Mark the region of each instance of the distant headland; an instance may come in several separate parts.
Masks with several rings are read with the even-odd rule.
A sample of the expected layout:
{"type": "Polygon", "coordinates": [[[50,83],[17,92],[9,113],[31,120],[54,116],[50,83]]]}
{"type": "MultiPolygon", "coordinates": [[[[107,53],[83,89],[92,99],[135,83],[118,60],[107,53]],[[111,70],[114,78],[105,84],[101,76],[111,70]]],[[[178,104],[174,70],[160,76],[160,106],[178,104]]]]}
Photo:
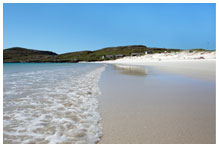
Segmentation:
{"type": "MultiPolygon", "coordinates": [[[[41,63],[47,62],[56,63],[65,63],[63,62],[75,63],[84,61],[89,62],[96,61],[111,60],[127,56],[140,56],[146,54],[150,54],[168,52],[175,52],[184,51],[181,49],[176,49],[156,48],[152,48],[142,45],[129,45],[131,46],[127,46],[109,47],[100,49],[93,51],[85,51],[71,52],[62,54],[58,54],[50,51],[43,51],[18,47],[9,48],[3,50],[3,62],[6,63],[30,63],[28,62],[41,63]]],[[[206,51],[208,50],[202,49],[191,49],[190,51],[206,51]]]]}

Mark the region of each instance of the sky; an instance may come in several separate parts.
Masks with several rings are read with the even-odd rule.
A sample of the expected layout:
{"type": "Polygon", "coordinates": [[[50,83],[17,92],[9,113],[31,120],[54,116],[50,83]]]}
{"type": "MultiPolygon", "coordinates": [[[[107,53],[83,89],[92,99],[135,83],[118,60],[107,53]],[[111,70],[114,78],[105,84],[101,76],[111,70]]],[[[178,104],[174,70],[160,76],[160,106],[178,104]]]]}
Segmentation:
{"type": "Polygon", "coordinates": [[[127,4],[111,4],[72,4],[29,4],[7,3],[3,5],[3,45],[4,49],[12,47],[22,47],[31,49],[46,50],[52,51],[58,53],[62,53],[86,50],[95,50],[107,47],[131,45],[144,45],[148,47],[153,47],[172,48],[183,49],[202,48],[210,50],[216,50],[216,4],[197,4],[179,4],[151,4],[147,3],[141,4],[135,4],[131,3],[127,4]]]}

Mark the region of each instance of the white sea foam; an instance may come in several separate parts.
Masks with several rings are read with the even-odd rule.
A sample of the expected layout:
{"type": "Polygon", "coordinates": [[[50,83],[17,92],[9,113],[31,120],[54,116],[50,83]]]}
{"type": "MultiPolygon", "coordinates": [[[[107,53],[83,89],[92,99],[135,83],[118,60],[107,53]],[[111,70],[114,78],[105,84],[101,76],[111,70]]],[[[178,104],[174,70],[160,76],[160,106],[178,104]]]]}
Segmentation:
{"type": "Polygon", "coordinates": [[[31,72],[25,73],[16,73],[4,75],[4,125],[4,130],[3,134],[4,138],[4,143],[95,143],[99,141],[102,134],[101,124],[99,122],[101,118],[97,110],[98,108],[98,102],[96,97],[100,94],[98,83],[101,73],[105,68],[105,66],[101,66],[93,69],[77,73],[71,69],[65,70],[31,72]]]}

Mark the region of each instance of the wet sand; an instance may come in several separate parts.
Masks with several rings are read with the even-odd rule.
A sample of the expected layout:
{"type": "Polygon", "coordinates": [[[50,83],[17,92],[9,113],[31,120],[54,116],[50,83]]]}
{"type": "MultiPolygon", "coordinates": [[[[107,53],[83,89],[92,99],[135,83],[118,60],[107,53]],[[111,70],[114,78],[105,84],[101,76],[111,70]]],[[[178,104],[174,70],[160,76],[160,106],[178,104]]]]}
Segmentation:
{"type": "Polygon", "coordinates": [[[103,72],[99,83],[102,94],[99,98],[100,107],[100,111],[102,119],[103,131],[103,136],[100,142],[105,144],[110,143],[167,143],[215,143],[216,141],[216,95],[216,82],[211,80],[201,80],[194,78],[159,71],[154,68],[149,67],[147,68],[138,66],[137,68],[129,67],[108,65],[105,71],[103,72]]]}
{"type": "Polygon", "coordinates": [[[120,60],[106,61],[106,63],[118,64],[131,65],[135,65],[150,66],[155,68],[161,71],[171,73],[178,74],[186,76],[190,76],[190,77],[204,80],[208,80],[215,81],[216,79],[216,61],[215,59],[203,60],[172,60],[156,61],[150,60],[152,61],[146,61],[142,60],[141,62],[139,61],[132,60],[128,61],[123,61],[122,59],[120,60]]]}

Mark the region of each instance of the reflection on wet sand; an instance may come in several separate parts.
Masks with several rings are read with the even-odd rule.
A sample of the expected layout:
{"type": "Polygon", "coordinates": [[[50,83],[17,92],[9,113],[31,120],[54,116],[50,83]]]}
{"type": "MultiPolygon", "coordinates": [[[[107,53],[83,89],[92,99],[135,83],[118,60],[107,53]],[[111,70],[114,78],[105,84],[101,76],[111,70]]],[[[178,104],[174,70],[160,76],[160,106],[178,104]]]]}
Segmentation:
{"type": "Polygon", "coordinates": [[[116,65],[115,63],[114,67],[115,69],[120,71],[121,74],[129,75],[142,76],[146,76],[147,74],[146,69],[144,67],[140,66],[126,65],[118,65],[118,64],[116,65]]]}
{"type": "Polygon", "coordinates": [[[204,144],[216,143],[216,111],[216,107],[215,103],[216,99],[216,82],[194,79],[189,77],[172,74],[161,72],[152,67],[145,67],[147,76],[137,76],[120,74],[120,72],[126,69],[132,73],[133,68],[125,66],[108,66],[101,76],[99,84],[102,95],[99,98],[99,109],[102,118],[101,123],[103,127],[103,135],[99,143],[104,144],[110,143],[119,144],[138,144],[142,143],[147,144],[190,144],[204,144]]]}

